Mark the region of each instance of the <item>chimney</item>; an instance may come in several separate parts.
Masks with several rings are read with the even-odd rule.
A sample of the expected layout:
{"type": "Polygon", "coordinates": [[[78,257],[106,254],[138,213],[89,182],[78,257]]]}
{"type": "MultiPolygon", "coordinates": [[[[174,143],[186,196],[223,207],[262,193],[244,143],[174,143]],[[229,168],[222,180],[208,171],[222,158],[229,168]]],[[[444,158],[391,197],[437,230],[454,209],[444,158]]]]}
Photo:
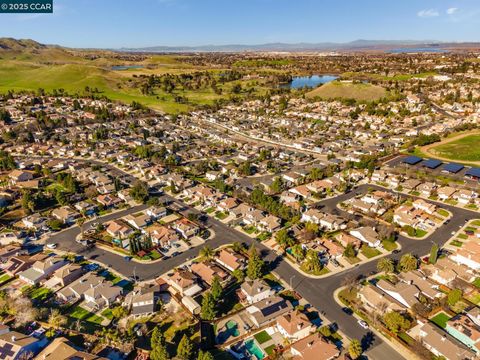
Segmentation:
{"type": "Polygon", "coordinates": [[[302,328],[302,324],[298,324],[297,326],[297,330],[301,330],[302,328]]]}

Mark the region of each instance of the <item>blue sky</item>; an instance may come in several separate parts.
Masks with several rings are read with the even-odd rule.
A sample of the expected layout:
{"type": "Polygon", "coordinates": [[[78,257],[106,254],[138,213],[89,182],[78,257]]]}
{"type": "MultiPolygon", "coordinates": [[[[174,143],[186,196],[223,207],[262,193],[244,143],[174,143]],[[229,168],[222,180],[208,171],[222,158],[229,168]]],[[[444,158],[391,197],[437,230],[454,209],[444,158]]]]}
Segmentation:
{"type": "Polygon", "coordinates": [[[54,14],[0,14],[0,37],[31,38],[44,43],[76,47],[137,47],[161,45],[248,44],[258,44],[272,42],[346,42],[359,39],[467,41],[480,41],[480,0],[127,0],[54,0],[54,14]]]}

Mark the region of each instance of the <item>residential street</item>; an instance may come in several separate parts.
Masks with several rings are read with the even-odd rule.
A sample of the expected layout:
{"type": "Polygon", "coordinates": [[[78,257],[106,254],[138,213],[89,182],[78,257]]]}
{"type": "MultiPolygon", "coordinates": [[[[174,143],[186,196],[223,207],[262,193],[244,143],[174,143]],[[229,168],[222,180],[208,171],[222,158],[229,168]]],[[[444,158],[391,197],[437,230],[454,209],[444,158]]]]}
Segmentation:
{"type": "MultiPolygon", "coordinates": [[[[271,263],[273,270],[285,281],[292,284],[295,290],[329,319],[333,320],[346,335],[352,338],[362,339],[369,333],[358,325],[355,318],[343,312],[340,306],[333,300],[334,291],[339,288],[346,277],[356,277],[367,276],[376,271],[376,262],[368,262],[334,275],[321,279],[313,279],[305,276],[298,272],[279,256],[258,242],[257,247],[261,250],[265,259],[271,263]]],[[[150,264],[146,264],[126,261],[123,256],[98,248],[86,250],[74,240],[81,231],[77,226],[50,237],[47,243],[56,243],[61,250],[83,254],[88,258],[102,263],[127,277],[135,275],[141,280],[147,280],[155,278],[181,264],[198,254],[199,248],[192,248],[176,257],[150,264]]],[[[442,204],[442,206],[453,213],[452,219],[429,237],[423,240],[413,240],[399,235],[398,242],[402,245],[401,252],[390,257],[398,259],[405,253],[411,253],[421,257],[428,253],[433,241],[442,246],[451,236],[451,232],[459,229],[467,220],[477,218],[477,213],[442,204]]],[[[207,243],[213,248],[238,241],[248,244],[252,244],[252,239],[215,219],[209,217],[206,225],[214,231],[216,236],[207,243]]],[[[381,340],[374,338],[366,354],[373,359],[383,359],[388,358],[392,360],[404,358],[381,340]]],[[[331,211],[335,209],[337,204],[359,193],[366,193],[369,188],[384,189],[373,185],[362,185],[351,192],[318,203],[331,211]]],[[[93,222],[103,222],[145,209],[147,205],[141,205],[116,213],[107,215],[101,218],[85,223],[85,230],[93,222]]],[[[187,209],[183,213],[197,212],[178,200],[168,195],[163,195],[161,199],[174,201],[183,205],[187,209]]],[[[134,178],[118,169],[112,168],[116,175],[134,178]]],[[[110,166],[99,163],[99,165],[110,166]]]]}

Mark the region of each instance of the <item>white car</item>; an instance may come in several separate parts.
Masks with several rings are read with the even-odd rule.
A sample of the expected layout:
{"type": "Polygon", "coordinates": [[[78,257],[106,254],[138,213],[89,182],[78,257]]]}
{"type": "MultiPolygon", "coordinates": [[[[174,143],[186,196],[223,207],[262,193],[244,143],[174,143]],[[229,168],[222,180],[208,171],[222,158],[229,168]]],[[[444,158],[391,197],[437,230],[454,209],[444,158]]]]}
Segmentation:
{"type": "Polygon", "coordinates": [[[363,328],[365,329],[369,329],[369,325],[363,320],[358,320],[358,324],[363,328]]]}
{"type": "Polygon", "coordinates": [[[50,243],[46,245],[48,247],[46,248],[53,249],[54,249],[58,246],[54,243],[50,243]]]}

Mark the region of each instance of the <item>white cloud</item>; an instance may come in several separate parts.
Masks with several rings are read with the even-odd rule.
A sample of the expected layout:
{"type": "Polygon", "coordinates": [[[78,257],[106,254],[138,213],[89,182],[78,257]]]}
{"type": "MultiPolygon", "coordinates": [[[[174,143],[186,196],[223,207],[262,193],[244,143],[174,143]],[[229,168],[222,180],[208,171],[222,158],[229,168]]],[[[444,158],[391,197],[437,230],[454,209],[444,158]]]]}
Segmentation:
{"type": "Polygon", "coordinates": [[[438,11],[434,9],[426,9],[419,11],[417,14],[418,17],[425,18],[436,17],[440,15],[438,11]]]}
{"type": "Polygon", "coordinates": [[[459,9],[455,7],[450,7],[452,8],[448,8],[446,11],[446,12],[448,15],[452,15],[456,13],[459,9]]]}

